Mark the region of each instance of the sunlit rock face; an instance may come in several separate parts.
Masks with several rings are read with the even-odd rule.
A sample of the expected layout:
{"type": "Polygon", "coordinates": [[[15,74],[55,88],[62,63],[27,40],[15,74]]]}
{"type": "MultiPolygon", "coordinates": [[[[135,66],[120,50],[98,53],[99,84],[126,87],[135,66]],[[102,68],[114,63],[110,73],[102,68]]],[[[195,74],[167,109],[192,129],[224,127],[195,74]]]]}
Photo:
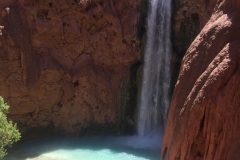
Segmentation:
{"type": "Polygon", "coordinates": [[[119,1],[91,0],[84,1],[74,0],[29,0],[5,1],[0,1],[0,25],[4,27],[0,41],[0,93],[11,106],[10,114],[10,118],[18,123],[22,129],[29,129],[35,127],[44,127],[51,126],[62,129],[68,132],[76,132],[92,123],[104,124],[115,123],[119,97],[119,88],[124,74],[130,67],[135,62],[139,60],[140,56],[139,42],[137,36],[137,29],[139,17],[139,8],[140,0],[123,0],[119,1]],[[6,7],[11,10],[7,13],[6,7]]]}
{"type": "Polygon", "coordinates": [[[173,86],[177,79],[178,74],[180,69],[181,61],[186,52],[188,48],[210,18],[214,10],[217,0],[173,0],[172,28],[172,47],[173,51],[172,60],[172,74],[173,86]]]}
{"type": "Polygon", "coordinates": [[[230,160],[239,158],[240,138],[240,121],[239,117],[240,113],[240,36],[240,26],[239,22],[240,16],[240,5],[239,1],[233,0],[222,0],[217,3],[213,14],[210,19],[197,37],[192,43],[183,59],[179,76],[175,88],[170,108],[164,140],[162,148],[162,159],[167,160],[192,160],[196,159],[213,160],[230,160]]]}

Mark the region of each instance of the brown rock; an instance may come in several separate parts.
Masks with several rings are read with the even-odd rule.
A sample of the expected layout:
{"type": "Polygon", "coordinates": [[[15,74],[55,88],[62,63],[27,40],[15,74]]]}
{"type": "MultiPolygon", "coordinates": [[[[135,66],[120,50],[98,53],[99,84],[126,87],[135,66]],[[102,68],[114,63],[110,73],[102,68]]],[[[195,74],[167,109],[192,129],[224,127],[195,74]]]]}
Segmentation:
{"type": "Polygon", "coordinates": [[[29,129],[33,127],[42,127],[53,126],[71,132],[78,132],[82,127],[86,127],[90,123],[96,123],[100,124],[115,123],[118,104],[119,90],[124,73],[128,70],[133,63],[139,60],[140,56],[140,50],[137,41],[137,28],[139,16],[138,6],[140,2],[139,0],[134,0],[130,2],[128,0],[118,1],[91,0],[84,3],[79,4],[79,1],[59,0],[18,0],[14,1],[0,1],[0,11],[5,12],[6,7],[10,8],[9,15],[4,14],[0,19],[0,25],[6,26],[0,39],[0,93],[11,106],[10,115],[11,119],[17,122],[21,128],[29,129]]]}
{"type": "Polygon", "coordinates": [[[181,70],[175,88],[170,108],[164,140],[162,148],[162,159],[175,160],[193,160],[197,159],[202,160],[227,160],[240,159],[239,150],[240,120],[239,118],[240,112],[240,26],[239,22],[240,16],[240,2],[232,0],[226,0],[218,3],[215,11],[211,18],[201,32],[193,42],[189,48],[182,62],[181,70]]]}
{"type": "Polygon", "coordinates": [[[212,14],[215,5],[217,0],[175,0],[173,20],[173,34],[174,40],[173,38],[174,49],[177,54],[180,58],[181,60],[181,57],[186,51],[189,46],[194,39],[196,37],[207,22],[212,14]]]}

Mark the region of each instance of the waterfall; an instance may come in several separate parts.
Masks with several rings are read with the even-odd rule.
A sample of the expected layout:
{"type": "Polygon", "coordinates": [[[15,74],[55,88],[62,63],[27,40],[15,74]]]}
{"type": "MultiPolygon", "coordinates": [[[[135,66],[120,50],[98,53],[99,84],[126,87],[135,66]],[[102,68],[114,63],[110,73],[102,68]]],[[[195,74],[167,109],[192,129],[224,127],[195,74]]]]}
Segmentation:
{"type": "Polygon", "coordinates": [[[165,121],[166,121],[170,98],[169,94],[170,86],[170,76],[171,42],[170,38],[171,26],[171,0],[149,0],[149,9],[147,21],[147,39],[144,52],[144,61],[142,83],[141,90],[141,94],[139,100],[139,105],[138,122],[137,126],[138,134],[142,136],[148,134],[153,131],[158,130],[162,127],[164,128],[165,121]]]}

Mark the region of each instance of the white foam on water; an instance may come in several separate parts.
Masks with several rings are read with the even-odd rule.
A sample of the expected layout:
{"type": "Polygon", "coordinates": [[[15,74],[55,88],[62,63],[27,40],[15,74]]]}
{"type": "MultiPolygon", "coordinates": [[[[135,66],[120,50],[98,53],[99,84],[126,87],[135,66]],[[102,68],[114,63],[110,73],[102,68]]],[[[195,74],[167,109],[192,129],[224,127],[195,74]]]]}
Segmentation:
{"type": "Polygon", "coordinates": [[[141,136],[142,135],[128,136],[124,137],[120,137],[115,140],[116,143],[128,146],[135,148],[144,149],[151,149],[160,150],[162,142],[162,134],[159,134],[159,132],[152,132],[147,135],[141,136]]]}

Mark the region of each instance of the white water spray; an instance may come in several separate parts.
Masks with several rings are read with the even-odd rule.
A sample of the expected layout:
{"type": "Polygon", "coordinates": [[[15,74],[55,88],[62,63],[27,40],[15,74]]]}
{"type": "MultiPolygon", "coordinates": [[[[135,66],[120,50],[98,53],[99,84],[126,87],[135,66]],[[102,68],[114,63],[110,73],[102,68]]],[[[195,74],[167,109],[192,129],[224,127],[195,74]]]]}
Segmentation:
{"type": "Polygon", "coordinates": [[[170,75],[171,43],[170,39],[171,23],[171,0],[149,0],[149,9],[147,23],[147,40],[145,48],[144,57],[143,77],[141,89],[141,95],[140,99],[139,104],[138,127],[137,125],[138,134],[142,136],[150,133],[159,129],[164,126],[166,120],[170,97],[169,98],[170,82],[170,75]]]}

